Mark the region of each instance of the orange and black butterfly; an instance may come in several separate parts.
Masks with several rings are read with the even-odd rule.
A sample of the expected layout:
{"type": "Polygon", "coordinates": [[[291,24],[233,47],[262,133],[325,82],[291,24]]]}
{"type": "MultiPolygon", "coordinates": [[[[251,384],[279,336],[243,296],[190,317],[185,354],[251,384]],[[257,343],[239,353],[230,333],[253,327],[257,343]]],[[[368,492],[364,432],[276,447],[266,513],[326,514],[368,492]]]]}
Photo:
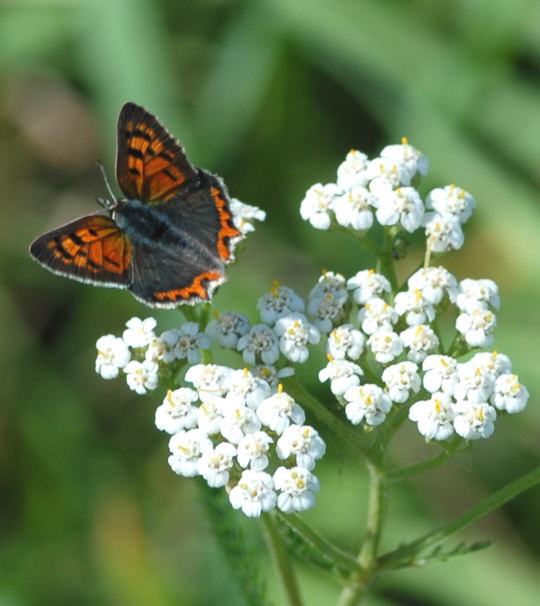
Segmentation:
{"type": "Polygon", "coordinates": [[[234,226],[226,189],[220,178],[191,164],[180,145],[150,112],[133,103],[125,103],[118,118],[117,138],[116,177],[125,198],[108,200],[97,199],[109,214],[97,213],[85,216],[38,237],[30,246],[30,255],[52,272],[90,284],[128,289],[137,299],[150,306],[168,308],[184,303],[190,304],[209,300],[215,287],[224,281],[224,266],[232,260],[232,244],[242,233],[234,226]]]}

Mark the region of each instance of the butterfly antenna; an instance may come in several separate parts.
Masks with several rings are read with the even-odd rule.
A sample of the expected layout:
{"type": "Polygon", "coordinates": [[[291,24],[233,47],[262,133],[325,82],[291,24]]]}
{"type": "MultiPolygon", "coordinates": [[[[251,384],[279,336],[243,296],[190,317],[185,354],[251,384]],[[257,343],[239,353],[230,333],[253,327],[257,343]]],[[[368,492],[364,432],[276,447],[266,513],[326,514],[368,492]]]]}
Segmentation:
{"type": "Polygon", "coordinates": [[[113,206],[117,199],[112,189],[108,180],[106,170],[103,164],[100,160],[95,161],[101,172],[106,188],[112,201],[104,200],[100,198],[97,199],[100,204],[106,208],[113,206]]]}

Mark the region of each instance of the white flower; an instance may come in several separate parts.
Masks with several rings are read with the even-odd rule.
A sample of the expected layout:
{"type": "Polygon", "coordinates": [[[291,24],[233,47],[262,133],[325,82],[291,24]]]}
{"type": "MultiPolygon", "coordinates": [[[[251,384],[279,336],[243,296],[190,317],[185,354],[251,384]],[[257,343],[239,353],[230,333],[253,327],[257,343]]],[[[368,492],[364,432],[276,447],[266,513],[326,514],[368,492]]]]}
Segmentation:
{"type": "Polygon", "coordinates": [[[324,455],[326,447],[324,442],[315,429],[311,426],[291,425],[283,432],[276,445],[276,451],[278,456],[282,459],[288,459],[291,455],[296,455],[296,464],[311,471],[315,465],[315,461],[319,459],[324,455]]]}
{"type": "Polygon", "coordinates": [[[251,371],[253,375],[265,381],[273,390],[277,389],[280,379],[289,377],[294,375],[294,369],[290,367],[285,367],[278,370],[274,365],[259,365],[252,368],[251,371]]]}
{"type": "Polygon", "coordinates": [[[351,150],[347,155],[345,161],[340,164],[337,171],[337,185],[344,190],[357,186],[363,186],[367,183],[368,179],[366,171],[368,163],[368,156],[361,152],[356,150],[351,150]]]}
{"type": "Polygon", "coordinates": [[[215,313],[215,319],[209,322],[205,330],[210,337],[218,342],[220,346],[230,349],[235,349],[239,338],[248,332],[250,328],[250,323],[248,318],[243,314],[233,311],[227,311],[220,314],[215,313]]]}
{"type": "Polygon", "coordinates": [[[291,289],[285,286],[280,286],[278,282],[275,282],[270,292],[260,297],[257,303],[261,318],[264,323],[273,326],[277,320],[294,312],[303,312],[305,308],[304,301],[291,289]]]}
{"type": "Polygon", "coordinates": [[[469,219],[476,205],[476,201],[472,195],[461,188],[454,185],[449,185],[442,188],[436,188],[429,193],[426,199],[426,205],[440,214],[450,214],[456,216],[462,224],[469,219]]]}
{"type": "Polygon", "coordinates": [[[380,330],[369,337],[367,343],[374,355],[376,360],[382,364],[386,364],[392,361],[402,353],[404,345],[403,341],[398,334],[390,330],[380,330]]]}
{"type": "Polygon", "coordinates": [[[187,358],[189,364],[197,364],[201,358],[201,349],[209,349],[212,344],[208,335],[199,332],[199,324],[196,322],[186,322],[179,328],[179,338],[175,347],[175,354],[178,359],[182,359],[187,358]]]}
{"type": "Polygon", "coordinates": [[[345,392],[344,397],[347,402],[345,409],[346,417],[354,424],[359,424],[363,419],[369,426],[376,426],[382,423],[385,419],[392,406],[392,402],[390,398],[379,386],[372,384],[366,384],[358,386],[351,387],[345,392]]]}
{"type": "Polygon", "coordinates": [[[222,409],[223,417],[220,427],[220,431],[225,439],[234,444],[238,444],[243,437],[248,434],[260,430],[262,424],[254,410],[242,405],[224,405],[222,409]]]}
{"type": "Polygon", "coordinates": [[[95,366],[95,371],[105,379],[112,379],[117,377],[120,369],[125,367],[128,363],[131,355],[128,347],[122,338],[109,334],[101,337],[96,341],[97,355],[95,366]]]}
{"type": "Polygon", "coordinates": [[[358,312],[358,321],[361,325],[362,329],[366,334],[371,335],[382,330],[391,331],[393,325],[398,321],[398,315],[394,308],[387,303],[382,299],[377,297],[373,297],[366,302],[363,308],[358,312]]]}
{"type": "Polygon", "coordinates": [[[485,402],[477,403],[472,403],[467,400],[460,400],[454,406],[456,414],[454,421],[454,426],[456,433],[465,439],[471,440],[490,437],[494,430],[494,422],[496,419],[496,412],[494,408],[485,402]]]}
{"type": "Polygon", "coordinates": [[[314,299],[319,299],[329,293],[336,297],[340,297],[344,295],[347,299],[346,281],[343,275],[330,271],[324,270],[319,278],[317,283],[311,290],[308,297],[309,300],[314,299]]]}
{"type": "Polygon", "coordinates": [[[346,191],[335,199],[334,206],[336,221],[342,226],[364,231],[370,228],[373,223],[373,213],[374,197],[372,193],[364,187],[359,186],[355,186],[346,191]]]}
{"type": "Polygon", "coordinates": [[[157,428],[166,432],[172,434],[184,429],[191,429],[195,427],[197,423],[197,415],[198,407],[192,405],[198,400],[198,394],[193,389],[183,387],[175,390],[168,390],[167,394],[162,403],[157,409],[155,415],[155,423],[157,428]]]}
{"type": "Polygon", "coordinates": [[[257,415],[262,423],[267,427],[278,434],[282,434],[285,429],[289,426],[291,422],[302,425],[305,419],[305,414],[303,410],[295,401],[292,397],[283,391],[279,391],[262,402],[257,409],[257,415]]]}
{"type": "Polygon", "coordinates": [[[220,432],[223,419],[223,398],[219,397],[207,392],[200,392],[201,403],[197,410],[197,427],[206,435],[214,435],[220,432]]]}
{"type": "Polygon", "coordinates": [[[395,144],[384,147],[380,154],[381,157],[389,160],[395,164],[398,168],[401,183],[408,185],[416,174],[427,175],[429,170],[429,165],[427,157],[422,154],[419,150],[410,145],[405,137],[403,137],[401,144],[395,144]]]}
{"type": "Polygon", "coordinates": [[[279,467],[276,471],[273,476],[275,488],[281,491],[277,499],[277,504],[280,510],[286,513],[301,512],[309,509],[315,505],[315,493],[319,491],[319,483],[317,478],[307,469],[298,466],[290,469],[283,467],[279,467]]]}
{"type": "Polygon", "coordinates": [[[488,402],[493,392],[495,378],[491,372],[477,360],[472,359],[462,364],[458,364],[457,371],[457,375],[458,379],[454,389],[454,395],[457,400],[468,400],[473,403],[488,402]]]}
{"type": "Polygon", "coordinates": [[[259,359],[266,364],[273,364],[279,357],[278,339],[274,331],[270,327],[265,324],[259,324],[252,327],[248,333],[244,335],[238,340],[237,349],[241,352],[245,362],[252,365],[259,359]]]}
{"type": "Polygon", "coordinates": [[[250,408],[256,409],[261,402],[271,394],[271,389],[269,384],[261,378],[252,374],[247,368],[234,370],[227,377],[225,385],[227,392],[224,400],[228,403],[246,405],[250,408]]]}
{"type": "Polygon", "coordinates": [[[496,351],[491,352],[481,352],[477,353],[471,358],[470,363],[476,365],[489,372],[495,378],[502,374],[510,373],[512,369],[511,361],[508,356],[496,351]]]}
{"type": "Polygon", "coordinates": [[[382,379],[386,386],[389,395],[392,401],[398,403],[404,403],[409,397],[411,392],[417,393],[421,386],[421,382],[417,365],[410,361],[406,361],[387,367],[382,374],[382,379]]]}
{"type": "Polygon", "coordinates": [[[226,485],[229,479],[229,471],[234,463],[234,457],[236,454],[236,449],[234,445],[227,442],[222,442],[212,448],[208,448],[203,451],[202,455],[197,462],[197,471],[207,482],[210,487],[221,487],[226,485]]]}
{"type": "Polygon", "coordinates": [[[347,360],[334,359],[330,359],[325,368],[321,369],[318,375],[319,381],[323,382],[330,379],[331,383],[331,390],[334,395],[342,395],[347,389],[360,383],[359,377],[363,375],[363,371],[360,366],[347,360]]]}
{"type": "Polygon", "coordinates": [[[343,359],[347,357],[353,360],[359,359],[365,345],[366,339],[363,333],[355,329],[352,324],[345,324],[336,328],[329,334],[327,342],[327,352],[331,355],[333,359],[343,359]]]}
{"type": "Polygon", "coordinates": [[[170,363],[176,359],[176,351],[175,349],[181,334],[177,328],[164,331],[159,337],[154,337],[149,343],[145,353],[145,360],[156,362],[161,361],[166,364],[170,363]]]}
{"type": "Polygon", "coordinates": [[[439,346],[439,339],[433,330],[428,325],[419,325],[408,328],[399,334],[405,346],[410,349],[406,357],[414,362],[421,362],[431,352],[439,346]]]}
{"type": "Polygon", "coordinates": [[[329,292],[319,297],[310,297],[307,310],[309,315],[313,318],[313,322],[316,328],[323,333],[328,333],[333,327],[333,325],[341,320],[343,316],[343,309],[347,299],[347,294],[344,292],[336,293],[329,292]]]}
{"type": "Polygon", "coordinates": [[[325,230],[329,228],[331,223],[330,211],[333,211],[334,199],[340,192],[339,188],[334,184],[323,185],[318,183],[310,187],[300,205],[300,213],[303,220],[309,221],[312,226],[317,229],[325,230]]]}
{"type": "Polygon", "coordinates": [[[459,218],[453,215],[443,215],[431,212],[426,214],[424,223],[426,228],[425,233],[430,242],[432,252],[443,252],[454,249],[457,250],[463,245],[464,237],[459,218]]]}
{"type": "Polygon", "coordinates": [[[203,432],[198,429],[192,429],[188,431],[180,431],[172,436],[169,442],[169,447],[171,454],[168,459],[168,463],[174,472],[185,477],[195,477],[198,473],[198,462],[205,450],[213,448],[212,442],[203,432]]]}
{"type": "Polygon", "coordinates": [[[137,317],[134,317],[126,322],[126,330],[124,330],[122,338],[126,344],[131,347],[138,348],[147,346],[155,336],[154,332],[157,322],[155,318],[151,317],[142,320],[137,317]]]}
{"type": "Polygon", "coordinates": [[[307,345],[318,343],[320,339],[320,333],[314,326],[310,324],[304,315],[297,313],[291,313],[291,314],[281,318],[276,322],[275,329],[276,334],[280,337],[279,345],[281,351],[287,359],[293,362],[302,363],[308,359],[309,353],[307,345]]]}
{"type": "Polygon", "coordinates": [[[378,195],[379,192],[391,189],[403,184],[401,181],[401,176],[398,165],[390,158],[376,157],[368,162],[366,173],[369,180],[369,190],[378,195]]]}
{"type": "Polygon", "coordinates": [[[476,308],[463,313],[458,316],[456,320],[456,330],[465,336],[466,343],[472,347],[489,347],[493,341],[493,336],[492,332],[496,326],[496,317],[494,313],[488,310],[481,308],[476,308]]]}
{"type": "Polygon", "coordinates": [[[230,502],[234,509],[241,509],[246,516],[251,517],[259,517],[261,513],[269,511],[275,507],[277,498],[274,489],[274,483],[271,476],[265,472],[252,470],[245,470],[242,475],[238,483],[231,491],[229,495],[230,502]]]}
{"type": "Polygon", "coordinates": [[[380,297],[386,292],[391,292],[391,287],[390,283],[386,277],[380,274],[376,273],[374,269],[360,271],[347,281],[347,288],[354,291],[353,296],[354,300],[360,304],[364,304],[374,297],[380,297]]]}
{"type": "Polygon", "coordinates": [[[196,389],[201,393],[208,393],[218,395],[223,395],[226,391],[226,381],[232,370],[228,367],[211,364],[197,364],[188,368],[185,377],[186,381],[193,384],[196,389]]]}
{"type": "Polygon", "coordinates": [[[458,294],[456,300],[456,304],[459,309],[463,311],[470,311],[474,309],[486,309],[490,306],[498,309],[500,306],[500,301],[497,284],[493,281],[488,279],[464,279],[459,284],[458,294]]]}
{"type": "Polygon", "coordinates": [[[395,190],[389,189],[379,191],[375,204],[377,208],[376,213],[377,219],[381,225],[393,225],[400,224],[406,231],[411,233],[421,226],[424,216],[424,205],[417,191],[412,187],[400,187],[395,190]]]}
{"type": "Polygon", "coordinates": [[[235,227],[241,231],[243,236],[255,230],[253,223],[252,225],[253,220],[262,221],[266,220],[266,212],[260,208],[242,202],[236,198],[232,198],[229,203],[229,207],[232,214],[235,227]]]}
{"type": "Polygon", "coordinates": [[[426,390],[432,393],[442,391],[449,394],[453,393],[458,377],[457,372],[458,362],[453,357],[442,355],[435,354],[427,356],[423,361],[422,368],[425,373],[424,375],[423,384],[426,390]]]}
{"type": "Polygon", "coordinates": [[[433,320],[435,316],[435,311],[432,305],[425,299],[421,290],[417,289],[400,292],[396,296],[394,302],[394,308],[399,316],[405,315],[406,323],[410,326],[416,326],[433,320]]]}
{"type": "Polygon", "coordinates": [[[144,395],[148,390],[154,390],[157,386],[159,378],[159,368],[157,363],[146,360],[142,362],[132,360],[123,369],[126,376],[126,380],[129,388],[140,395],[144,395]]]}
{"type": "Polygon", "coordinates": [[[455,301],[457,293],[457,280],[448,270],[441,266],[438,267],[430,267],[422,268],[415,272],[408,280],[408,286],[410,290],[420,290],[425,300],[434,305],[440,303],[446,292],[451,302],[455,301]]]}
{"type": "Polygon", "coordinates": [[[454,402],[449,394],[441,392],[435,392],[429,400],[418,401],[412,405],[409,411],[409,419],[417,423],[418,431],[428,440],[445,440],[451,437],[454,432],[453,422],[455,414],[454,409],[454,402]]]}
{"type": "Polygon", "coordinates": [[[268,465],[269,459],[267,454],[273,441],[273,440],[265,431],[257,431],[246,435],[239,441],[237,448],[237,460],[241,467],[245,468],[249,466],[256,471],[263,471],[268,465]]]}
{"type": "Polygon", "coordinates": [[[494,393],[492,397],[492,404],[499,410],[505,410],[510,413],[517,413],[522,411],[526,406],[529,397],[529,393],[526,387],[520,383],[517,375],[508,373],[500,375],[495,382],[494,389],[494,393]]]}

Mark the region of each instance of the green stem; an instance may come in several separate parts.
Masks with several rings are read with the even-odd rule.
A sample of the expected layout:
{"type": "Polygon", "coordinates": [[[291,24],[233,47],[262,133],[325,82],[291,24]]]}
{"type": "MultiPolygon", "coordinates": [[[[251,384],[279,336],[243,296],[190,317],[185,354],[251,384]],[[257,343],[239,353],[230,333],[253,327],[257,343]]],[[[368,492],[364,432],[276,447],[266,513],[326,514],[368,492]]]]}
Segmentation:
{"type": "Polygon", "coordinates": [[[460,447],[443,450],[436,455],[422,462],[401,468],[397,468],[388,472],[388,481],[398,481],[410,478],[422,474],[435,468],[446,462],[449,458],[458,453],[466,450],[472,446],[471,442],[465,442],[461,441],[460,447]]]}
{"type": "Polygon", "coordinates": [[[277,517],[281,523],[288,526],[306,542],[310,544],[327,560],[337,569],[342,570],[351,571],[357,568],[357,562],[354,556],[338,548],[322,536],[301,518],[295,514],[285,516],[278,513],[277,517]]]}
{"type": "Polygon", "coordinates": [[[377,259],[384,255],[384,251],[380,248],[366,236],[362,235],[355,231],[339,226],[339,231],[354,239],[356,243],[360,243],[362,247],[372,254],[377,259]]]}
{"type": "Polygon", "coordinates": [[[283,380],[284,390],[305,407],[316,417],[323,423],[341,440],[346,442],[351,446],[365,455],[366,451],[360,441],[360,437],[355,430],[350,427],[350,425],[334,416],[320,401],[307,391],[303,385],[298,380],[295,375],[291,377],[283,380]]]}
{"type": "Polygon", "coordinates": [[[265,530],[268,545],[275,565],[282,582],[290,606],[303,606],[297,579],[287,553],[275,524],[275,517],[271,514],[265,514],[261,516],[261,521],[265,530]]]}
{"type": "Polygon", "coordinates": [[[379,264],[378,271],[387,277],[390,282],[392,290],[394,294],[398,291],[399,287],[396,270],[394,257],[393,256],[393,246],[394,240],[399,230],[394,226],[384,229],[385,243],[383,254],[379,256],[379,264]]]}
{"type": "Polygon", "coordinates": [[[367,462],[370,478],[370,488],[366,534],[357,560],[359,567],[357,571],[351,575],[337,602],[337,606],[355,606],[365,597],[378,572],[377,563],[377,556],[387,500],[386,479],[384,472],[380,466],[367,462]]]}
{"type": "Polygon", "coordinates": [[[380,449],[383,449],[397,431],[408,417],[409,407],[408,403],[394,405],[393,409],[387,417],[385,423],[378,428],[379,432],[379,437],[378,441],[380,449]]]}
{"type": "Polygon", "coordinates": [[[540,483],[540,465],[537,468],[505,486],[492,494],[451,522],[435,530],[428,533],[416,540],[382,556],[379,560],[379,568],[394,569],[413,565],[420,552],[431,546],[443,541],[472,522],[496,510],[516,496],[528,489],[540,483]]]}

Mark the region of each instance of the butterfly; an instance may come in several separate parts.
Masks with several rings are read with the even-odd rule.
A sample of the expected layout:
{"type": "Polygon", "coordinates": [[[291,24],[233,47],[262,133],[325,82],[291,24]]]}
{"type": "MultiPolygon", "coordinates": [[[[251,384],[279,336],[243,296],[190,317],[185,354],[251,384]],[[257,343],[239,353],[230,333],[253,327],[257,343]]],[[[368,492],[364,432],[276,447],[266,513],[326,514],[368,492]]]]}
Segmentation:
{"type": "Polygon", "coordinates": [[[178,141],[173,138],[156,117],[141,106],[128,102],[121,107],[117,128],[116,178],[125,198],[116,198],[108,187],[112,200],[97,199],[108,214],[100,212],[84,216],[38,237],[30,246],[30,255],[48,269],[57,274],[94,285],[127,289],[140,301],[152,307],[170,308],[183,303],[192,304],[209,300],[215,288],[225,280],[224,266],[233,259],[233,246],[242,235],[234,224],[226,187],[219,177],[192,165],[178,141]]]}

